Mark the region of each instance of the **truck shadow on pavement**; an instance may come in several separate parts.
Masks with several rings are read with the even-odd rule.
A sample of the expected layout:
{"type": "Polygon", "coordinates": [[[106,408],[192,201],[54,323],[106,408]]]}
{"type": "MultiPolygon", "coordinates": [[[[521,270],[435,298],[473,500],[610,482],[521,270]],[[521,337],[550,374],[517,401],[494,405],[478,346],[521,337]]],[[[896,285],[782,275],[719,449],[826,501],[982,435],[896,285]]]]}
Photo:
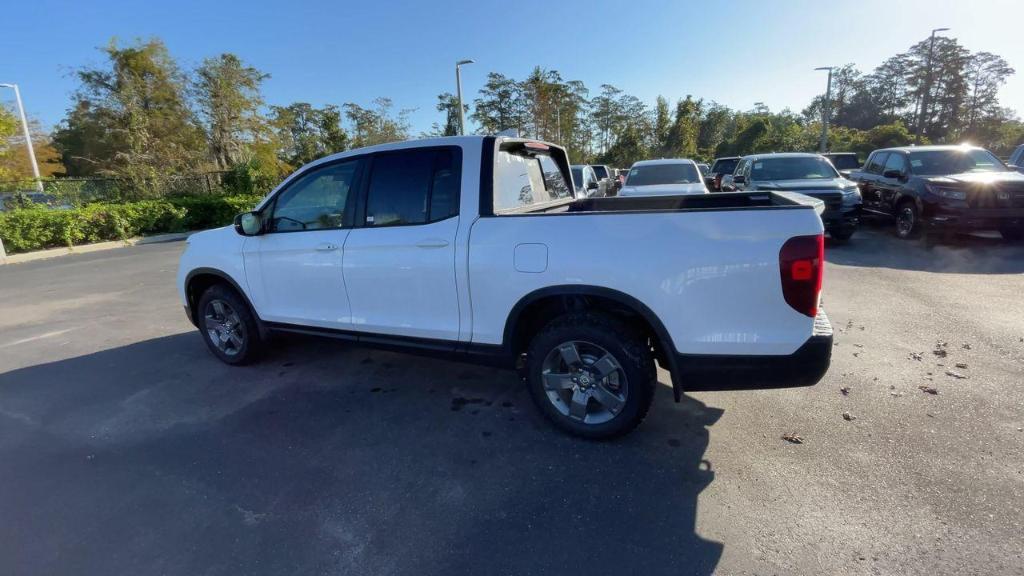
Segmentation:
{"type": "Polygon", "coordinates": [[[978,234],[959,234],[940,240],[933,247],[926,247],[922,239],[900,240],[891,233],[889,224],[871,223],[862,227],[847,244],[838,245],[827,238],[826,251],[826,260],[831,263],[850,266],[873,267],[942,273],[981,274],[1016,274],[1024,272],[1024,244],[1007,242],[994,233],[978,234]]]}
{"type": "Polygon", "coordinates": [[[196,333],[184,333],[0,374],[0,573],[262,574],[350,573],[355,574],[566,574],[571,573],[712,574],[724,547],[696,534],[698,496],[715,477],[704,455],[711,427],[724,412],[688,398],[676,405],[663,384],[648,419],[635,433],[612,443],[585,442],[554,431],[533,408],[525,389],[513,373],[412,356],[354,348],[340,342],[288,337],[263,363],[241,368],[226,367],[212,358],[196,333]]]}

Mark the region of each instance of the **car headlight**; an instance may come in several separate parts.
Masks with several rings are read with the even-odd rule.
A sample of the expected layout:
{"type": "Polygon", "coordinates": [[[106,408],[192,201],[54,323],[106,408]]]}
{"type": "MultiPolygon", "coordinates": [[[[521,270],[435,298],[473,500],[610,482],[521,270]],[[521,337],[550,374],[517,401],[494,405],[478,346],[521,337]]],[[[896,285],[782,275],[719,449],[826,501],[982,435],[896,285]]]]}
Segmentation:
{"type": "Polygon", "coordinates": [[[937,196],[944,198],[955,200],[966,200],[967,196],[967,192],[961,189],[944,187],[933,185],[928,185],[928,191],[937,196]]]}
{"type": "Polygon", "coordinates": [[[844,205],[853,205],[861,203],[862,199],[859,189],[856,187],[842,189],[842,201],[844,205]]]}

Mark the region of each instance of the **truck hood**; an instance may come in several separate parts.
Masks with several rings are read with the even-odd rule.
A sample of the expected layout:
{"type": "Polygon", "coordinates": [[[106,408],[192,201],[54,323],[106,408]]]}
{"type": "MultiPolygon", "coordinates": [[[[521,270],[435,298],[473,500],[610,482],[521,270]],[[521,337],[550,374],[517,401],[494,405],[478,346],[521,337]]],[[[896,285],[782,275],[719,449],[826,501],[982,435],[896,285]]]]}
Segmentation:
{"type": "Polygon", "coordinates": [[[1024,184],[1024,174],[1012,171],[1005,172],[975,172],[943,176],[927,177],[923,178],[928,182],[939,184],[959,184],[982,185],[1008,182],[1019,184],[1024,184]]]}
{"type": "Polygon", "coordinates": [[[646,186],[624,186],[618,193],[619,196],[655,196],[678,195],[703,194],[708,193],[705,184],[701,182],[696,183],[682,184],[648,185],[646,186]]]}
{"type": "Polygon", "coordinates": [[[840,191],[844,189],[855,187],[855,183],[844,178],[835,178],[833,179],[809,179],[789,180],[767,181],[754,181],[755,186],[760,190],[805,191],[811,190],[820,191],[840,191]]]}

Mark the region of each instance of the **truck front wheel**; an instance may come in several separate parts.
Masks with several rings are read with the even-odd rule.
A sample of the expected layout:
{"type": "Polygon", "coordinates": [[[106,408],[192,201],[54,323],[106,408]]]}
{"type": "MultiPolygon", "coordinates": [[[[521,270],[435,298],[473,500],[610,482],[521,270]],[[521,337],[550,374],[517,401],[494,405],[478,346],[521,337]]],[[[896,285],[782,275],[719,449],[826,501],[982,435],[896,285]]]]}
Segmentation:
{"type": "Polygon", "coordinates": [[[206,290],[199,298],[197,312],[197,322],[204,340],[212,353],[225,363],[235,365],[245,365],[259,358],[263,350],[263,344],[255,318],[242,298],[231,288],[223,284],[215,284],[206,290]]]}
{"type": "Polygon", "coordinates": [[[649,410],[656,384],[656,373],[651,352],[643,337],[624,323],[610,316],[593,312],[576,312],[556,318],[537,334],[529,346],[526,359],[527,381],[533,399],[539,410],[558,427],[574,435],[596,439],[612,438],[629,432],[641,422],[649,410]]]}

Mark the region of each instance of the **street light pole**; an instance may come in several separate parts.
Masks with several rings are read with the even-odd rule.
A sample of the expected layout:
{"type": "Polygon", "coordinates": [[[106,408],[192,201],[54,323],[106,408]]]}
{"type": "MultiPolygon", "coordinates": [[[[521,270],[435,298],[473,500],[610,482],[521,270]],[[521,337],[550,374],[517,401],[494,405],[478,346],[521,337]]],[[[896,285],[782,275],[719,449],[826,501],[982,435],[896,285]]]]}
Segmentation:
{"type": "Polygon", "coordinates": [[[819,152],[823,154],[827,152],[828,138],[828,129],[830,117],[831,97],[831,88],[832,74],[833,66],[814,68],[818,71],[823,70],[828,70],[827,87],[822,109],[822,128],[819,145],[819,152]]]}
{"type": "Polygon", "coordinates": [[[948,31],[950,28],[938,28],[931,31],[927,61],[925,88],[921,101],[921,108],[919,112],[918,124],[915,136],[915,143],[920,144],[928,107],[930,104],[930,96],[932,81],[933,53],[936,32],[948,31]]]}
{"type": "Polygon", "coordinates": [[[33,173],[35,185],[38,192],[43,193],[43,187],[32,143],[30,131],[26,116],[20,95],[20,92],[17,84],[5,83],[0,85],[0,87],[13,88],[22,126],[23,135],[25,139],[28,153],[33,173]]]}
{"type": "Polygon", "coordinates": [[[464,136],[465,130],[465,120],[463,100],[462,95],[461,74],[460,69],[462,65],[474,63],[475,60],[467,59],[465,60],[461,60],[456,63],[456,72],[457,94],[459,118],[459,134],[464,136]]]}

